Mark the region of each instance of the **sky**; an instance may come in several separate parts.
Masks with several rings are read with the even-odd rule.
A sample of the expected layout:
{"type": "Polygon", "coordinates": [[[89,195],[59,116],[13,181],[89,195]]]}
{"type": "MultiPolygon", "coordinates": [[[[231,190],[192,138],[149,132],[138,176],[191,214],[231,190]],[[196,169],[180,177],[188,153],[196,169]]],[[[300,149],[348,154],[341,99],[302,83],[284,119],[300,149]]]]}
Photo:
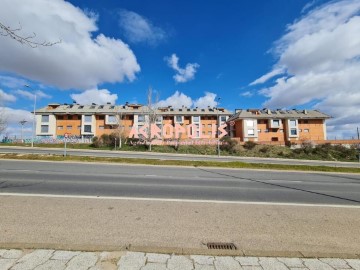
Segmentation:
{"type": "Polygon", "coordinates": [[[6,116],[9,125],[3,136],[20,136],[20,120],[28,121],[24,126],[24,136],[30,136],[34,96],[36,92],[36,107],[41,108],[50,103],[62,103],[101,104],[146,103],[146,91],[151,87],[156,94],[159,105],[198,107],[221,106],[229,110],[253,108],[290,109],[317,109],[333,117],[327,121],[329,139],[356,137],[356,129],[360,124],[360,0],[323,1],[319,0],[217,0],[200,1],[186,0],[157,0],[151,1],[129,0],[87,0],[1,0],[0,23],[13,29],[18,29],[17,34],[24,36],[36,35],[33,40],[39,42],[55,42],[53,46],[32,48],[0,34],[0,113],[6,116]]]}

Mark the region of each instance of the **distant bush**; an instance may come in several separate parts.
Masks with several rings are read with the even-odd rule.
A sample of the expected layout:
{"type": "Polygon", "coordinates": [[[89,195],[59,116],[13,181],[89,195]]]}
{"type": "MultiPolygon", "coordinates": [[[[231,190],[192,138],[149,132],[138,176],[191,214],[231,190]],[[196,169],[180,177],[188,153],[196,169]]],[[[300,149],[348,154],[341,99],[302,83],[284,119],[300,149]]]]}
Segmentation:
{"type": "Polygon", "coordinates": [[[221,142],[220,149],[229,153],[235,153],[237,152],[237,148],[236,146],[238,145],[238,141],[234,140],[229,137],[223,137],[221,140],[221,142]]]}
{"type": "Polygon", "coordinates": [[[257,144],[255,142],[251,141],[248,141],[244,143],[243,147],[248,150],[252,150],[257,144]]]}

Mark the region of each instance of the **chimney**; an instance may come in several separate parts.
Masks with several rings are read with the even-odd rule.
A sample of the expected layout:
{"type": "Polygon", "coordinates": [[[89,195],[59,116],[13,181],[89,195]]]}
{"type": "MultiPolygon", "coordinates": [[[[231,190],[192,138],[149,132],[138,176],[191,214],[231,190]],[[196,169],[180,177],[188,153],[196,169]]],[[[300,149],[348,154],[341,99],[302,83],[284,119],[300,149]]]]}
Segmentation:
{"type": "Polygon", "coordinates": [[[269,109],[267,109],[267,114],[271,114],[271,110],[269,109]]]}
{"type": "Polygon", "coordinates": [[[308,111],[305,109],[303,112],[305,115],[308,114],[308,111]]]}

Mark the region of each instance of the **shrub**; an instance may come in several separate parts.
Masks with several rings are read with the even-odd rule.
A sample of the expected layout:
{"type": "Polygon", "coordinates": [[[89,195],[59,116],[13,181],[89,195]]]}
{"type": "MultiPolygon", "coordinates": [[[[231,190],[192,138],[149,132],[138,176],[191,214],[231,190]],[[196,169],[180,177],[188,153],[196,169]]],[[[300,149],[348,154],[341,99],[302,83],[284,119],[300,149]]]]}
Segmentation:
{"type": "Polygon", "coordinates": [[[248,141],[244,143],[243,147],[248,150],[252,150],[257,144],[255,142],[251,141],[248,141]]]}
{"type": "Polygon", "coordinates": [[[236,153],[237,151],[236,146],[238,145],[238,141],[234,140],[229,137],[223,137],[222,139],[221,137],[221,142],[220,149],[229,153],[236,153]]]}

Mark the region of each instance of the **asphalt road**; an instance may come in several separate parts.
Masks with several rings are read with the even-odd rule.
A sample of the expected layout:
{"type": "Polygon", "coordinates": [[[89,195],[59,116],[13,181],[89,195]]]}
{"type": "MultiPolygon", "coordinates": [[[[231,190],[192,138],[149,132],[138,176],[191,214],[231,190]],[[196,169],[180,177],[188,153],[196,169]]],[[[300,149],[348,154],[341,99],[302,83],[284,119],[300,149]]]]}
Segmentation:
{"type": "Polygon", "coordinates": [[[311,173],[220,169],[180,167],[168,167],[108,164],[25,161],[9,160],[0,160],[0,193],[24,193],[69,195],[104,196],[153,198],[203,200],[297,203],[314,204],[337,204],[360,205],[360,175],[352,174],[311,173]]]}
{"type": "MultiPolygon", "coordinates": [[[[75,156],[85,156],[108,157],[135,158],[157,159],[172,160],[177,160],[222,161],[224,162],[229,161],[240,161],[248,163],[258,163],[277,164],[300,165],[326,166],[341,167],[351,167],[360,168],[360,162],[345,162],[327,161],[305,160],[286,159],[270,158],[261,158],[241,157],[219,156],[221,157],[206,155],[196,155],[178,154],[147,152],[138,152],[116,151],[88,150],[67,149],[67,154],[75,156]]],[[[0,153],[11,153],[34,154],[56,154],[61,155],[64,153],[64,149],[54,148],[40,148],[36,147],[32,148],[26,147],[12,147],[0,146],[0,153]]]]}

